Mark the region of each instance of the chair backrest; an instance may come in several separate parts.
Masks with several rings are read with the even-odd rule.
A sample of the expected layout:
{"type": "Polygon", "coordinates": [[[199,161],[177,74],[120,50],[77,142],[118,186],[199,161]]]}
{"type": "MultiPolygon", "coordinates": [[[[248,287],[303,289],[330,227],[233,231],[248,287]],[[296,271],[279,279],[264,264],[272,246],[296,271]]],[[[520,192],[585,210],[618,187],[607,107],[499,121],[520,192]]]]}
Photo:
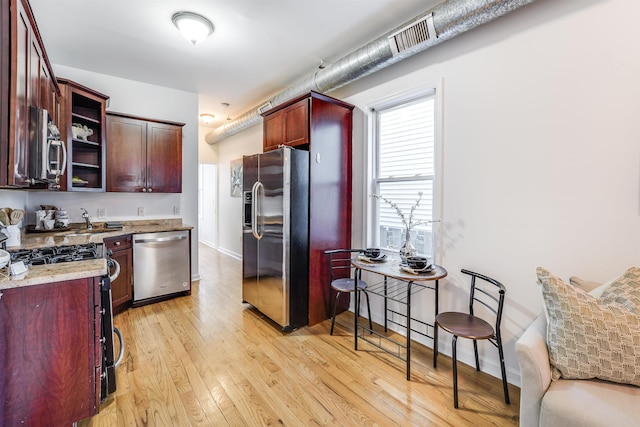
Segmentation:
{"type": "Polygon", "coordinates": [[[341,278],[350,277],[352,266],[351,261],[356,258],[358,253],[364,252],[364,249],[335,249],[323,251],[325,254],[329,256],[330,280],[333,281],[336,279],[341,278]]]}
{"type": "Polygon", "coordinates": [[[464,269],[460,271],[471,276],[471,282],[469,304],[469,314],[474,315],[474,303],[482,304],[486,308],[495,315],[495,323],[494,328],[496,336],[500,337],[500,326],[502,317],[504,301],[506,290],[505,286],[496,280],[481,274],[464,269]]]}

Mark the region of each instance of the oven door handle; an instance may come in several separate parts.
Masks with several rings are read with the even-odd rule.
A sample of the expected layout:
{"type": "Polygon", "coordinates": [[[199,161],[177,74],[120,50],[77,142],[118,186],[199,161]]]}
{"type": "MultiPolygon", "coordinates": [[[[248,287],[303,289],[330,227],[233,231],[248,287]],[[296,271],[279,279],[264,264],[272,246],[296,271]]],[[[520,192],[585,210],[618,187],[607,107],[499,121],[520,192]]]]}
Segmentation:
{"type": "Polygon", "coordinates": [[[118,338],[120,346],[119,347],[119,352],[116,360],[114,363],[114,367],[117,368],[121,363],[123,359],[125,347],[125,345],[123,337],[119,329],[115,327],[113,327],[113,331],[116,335],[118,338]]]}
{"type": "Polygon", "coordinates": [[[121,269],[120,265],[117,261],[113,259],[108,259],[108,264],[109,270],[112,266],[115,267],[115,272],[109,276],[109,278],[111,282],[115,281],[118,277],[120,273],[121,269]]]}

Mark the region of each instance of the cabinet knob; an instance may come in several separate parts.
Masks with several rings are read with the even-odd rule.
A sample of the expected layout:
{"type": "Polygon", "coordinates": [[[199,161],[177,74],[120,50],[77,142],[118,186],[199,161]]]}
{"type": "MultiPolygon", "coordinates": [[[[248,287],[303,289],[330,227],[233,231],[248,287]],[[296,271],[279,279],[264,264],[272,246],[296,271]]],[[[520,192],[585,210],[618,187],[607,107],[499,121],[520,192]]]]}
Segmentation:
{"type": "Polygon", "coordinates": [[[151,187],[150,189],[149,187],[148,192],[152,192],[153,191],[151,187]]]}
{"type": "Polygon", "coordinates": [[[121,242],[120,241],[116,241],[115,244],[115,246],[120,246],[121,244],[121,242]]]}
{"type": "Polygon", "coordinates": [[[142,192],[146,192],[146,188],[144,188],[143,187],[142,192]]]}

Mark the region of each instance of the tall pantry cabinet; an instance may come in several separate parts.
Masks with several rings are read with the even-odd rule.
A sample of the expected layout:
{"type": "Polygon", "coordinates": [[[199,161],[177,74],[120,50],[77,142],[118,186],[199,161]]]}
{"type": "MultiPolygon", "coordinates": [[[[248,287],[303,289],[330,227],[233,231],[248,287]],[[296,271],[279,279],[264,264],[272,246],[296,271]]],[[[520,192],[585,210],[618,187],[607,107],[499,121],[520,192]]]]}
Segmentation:
{"type": "MultiPolygon", "coordinates": [[[[284,103],[264,113],[263,132],[263,151],[275,150],[280,144],[310,151],[309,204],[309,324],[313,325],[330,317],[332,305],[335,295],[331,290],[328,263],[324,250],[351,247],[352,175],[352,111],[354,106],[339,100],[316,92],[310,93],[284,103]]],[[[343,299],[344,304],[340,308],[340,312],[348,307],[348,300],[343,299]]]]}

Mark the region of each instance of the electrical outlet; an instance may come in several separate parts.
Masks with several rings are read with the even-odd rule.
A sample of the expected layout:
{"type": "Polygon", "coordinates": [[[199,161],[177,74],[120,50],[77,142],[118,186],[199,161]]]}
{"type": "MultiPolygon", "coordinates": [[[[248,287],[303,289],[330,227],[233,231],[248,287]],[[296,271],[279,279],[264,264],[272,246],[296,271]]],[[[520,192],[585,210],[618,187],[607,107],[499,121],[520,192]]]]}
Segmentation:
{"type": "Polygon", "coordinates": [[[138,216],[143,216],[145,215],[145,211],[144,207],[138,207],[138,216]]]}
{"type": "Polygon", "coordinates": [[[99,208],[97,211],[98,214],[97,215],[99,219],[105,219],[106,217],[106,209],[104,208],[99,208]]]}
{"type": "Polygon", "coordinates": [[[173,211],[174,215],[180,215],[180,206],[174,206],[173,211]]]}

